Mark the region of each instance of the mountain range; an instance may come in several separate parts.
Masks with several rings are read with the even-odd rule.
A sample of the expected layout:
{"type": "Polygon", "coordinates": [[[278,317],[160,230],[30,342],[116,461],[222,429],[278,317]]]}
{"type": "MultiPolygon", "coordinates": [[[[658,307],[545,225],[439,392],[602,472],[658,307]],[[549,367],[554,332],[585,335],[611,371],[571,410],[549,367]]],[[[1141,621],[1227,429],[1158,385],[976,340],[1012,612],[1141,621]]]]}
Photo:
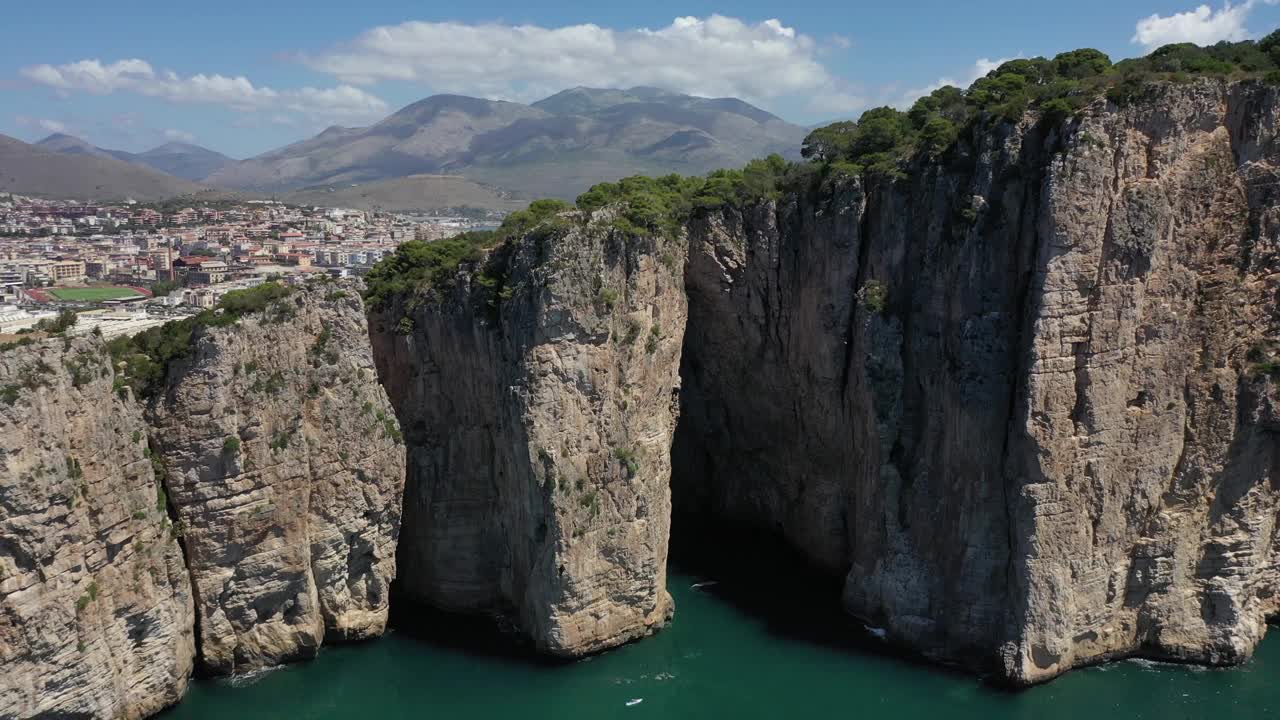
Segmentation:
{"type": "Polygon", "coordinates": [[[194,144],[182,142],[169,142],[141,153],[99,148],[77,137],[62,133],[55,133],[36,143],[38,147],[65,155],[86,155],[98,157],[109,157],[150,168],[176,177],[192,181],[200,181],[227,165],[237,161],[225,155],[194,144]]]}
{"type": "Polygon", "coordinates": [[[39,149],[63,155],[117,160],[208,186],[261,193],[325,192],[361,186],[363,200],[376,204],[384,197],[398,206],[442,207],[441,200],[419,194],[423,188],[444,186],[420,181],[421,175],[454,176],[476,183],[467,196],[511,198],[560,197],[571,198],[593,184],[634,174],[703,173],[716,168],[740,166],[749,160],[775,152],[795,158],[806,130],[736,98],[701,98],[643,86],[624,90],[577,87],[527,105],[455,95],[435,95],[409,105],[368,127],[330,127],[314,137],[240,161],[195,145],[175,142],[138,154],[103,149],[62,133],[53,135],[35,144],[39,149]],[[399,180],[419,176],[404,188],[399,180]],[[362,188],[366,183],[378,183],[372,192],[362,188]]]}
{"type": "Polygon", "coordinates": [[[140,201],[150,201],[200,191],[201,185],[136,163],[123,160],[91,146],[80,148],[64,141],[53,142],[54,148],[31,144],[0,134],[0,192],[13,192],[44,197],[104,200],[119,200],[131,198],[140,201]]]}
{"type": "Polygon", "coordinates": [[[226,165],[206,178],[210,183],[231,188],[271,190],[374,181],[418,173],[453,173],[527,196],[552,195],[570,197],[596,183],[638,173],[702,173],[718,167],[735,166],[773,152],[795,155],[806,131],[735,98],[707,99],[642,87],[622,91],[578,87],[528,105],[451,95],[435,95],[408,106],[367,128],[332,127],[310,139],[238,163],[226,165]]]}

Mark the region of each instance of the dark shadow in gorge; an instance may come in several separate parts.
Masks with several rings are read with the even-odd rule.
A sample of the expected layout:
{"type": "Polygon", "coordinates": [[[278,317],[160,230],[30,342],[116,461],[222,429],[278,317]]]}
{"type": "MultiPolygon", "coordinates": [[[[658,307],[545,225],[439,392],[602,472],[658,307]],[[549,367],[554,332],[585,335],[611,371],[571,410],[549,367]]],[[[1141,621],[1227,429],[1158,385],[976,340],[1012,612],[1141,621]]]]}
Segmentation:
{"type": "MultiPolygon", "coordinates": [[[[674,570],[697,578],[699,592],[709,593],[742,614],[763,622],[768,632],[787,641],[811,644],[849,653],[862,653],[878,656],[890,662],[903,662],[931,671],[977,678],[970,672],[937,664],[884,642],[843,609],[841,602],[843,579],[818,569],[777,535],[762,530],[727,524],[702,514],[678,513],[673,514],[669,566],[674,570]]],[[[676,619],[681,611],[677,604],[676,619]]]]}
{"type": "Polygon", "coordinates": [[[418,602],[399,590],[393,580],[389,605],[389,628],[414,640],[435,648],[479,657],[551,667],[572,663],[573,659],[556,658],[536,653],[531,643],[513,629],[489,615],[469,615],[444,611],[418,602]]]}

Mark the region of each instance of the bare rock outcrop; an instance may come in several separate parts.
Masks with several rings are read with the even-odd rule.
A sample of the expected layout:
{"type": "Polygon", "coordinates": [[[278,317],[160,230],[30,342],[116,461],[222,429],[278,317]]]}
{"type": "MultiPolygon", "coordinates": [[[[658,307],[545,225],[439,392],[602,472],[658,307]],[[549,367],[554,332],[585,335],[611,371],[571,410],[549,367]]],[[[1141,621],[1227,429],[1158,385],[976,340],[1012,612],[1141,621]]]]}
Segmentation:
{"type": "Polygon", "coordinates": [[[214,673],[237,673],[313,655],[323,641],[375,637],[385,629],[399,523],[405,451],[395,417],[375,374],[361,301],[353,285],[322,283],[298,291],[233,325],[199,330],[191,356],[173,363],[165,392],[150,408],[152,441],[164,470],[168,497],[182,531],[194,590],[201,663],[214,673]]]}
{"type": "Polygon", "coordinates": [[[670,445],[675,426],[679,357],[687,314],[680,270],[684,257],[683,241],[630,236],[610,229],[606,217],[590,223],[562,218],[492,254],[477,268],[424,295],[398,297],[370,319],[379,373],[397,409],[409,449],[399,583],[407,598],[447,610],[490,615],[529,638],[536,649],[559,656],[576,656],[610,647],[651,632],[670,616],[673,604],[665,586],[670,513],[670,445]]]}
{"type": "Polygon", "coordinates": [[[1247,658],[1280,605],[1277,534],[1280,464],[1276,363],[1280,333],[1280,152],[1277,90],[1260,84],[1202,81],[1151,86],[1148,96],[1123,109],[1100,99],[1078,118],[1056,126],[1031,115],[1016,124],[989,125],[938,162],[923,162],[898,181],[831,180],[821,191],[697,218],[690,224],[689,313],[673,483],[677,508],[775,532],[826,570],[846,576],[844,605],[895,641],[938,659],[988,669],[1019,685],[1044,680],[1076,666],[1131,654],[1226,664],[1247,658]]]}
{"type": "Polygon", "coordinates": [[[0,717],[74,717],[139,718],[153,714],[180,699],[192,672],[194,655],[192,593],[182,557],[147,451],[147,432],[141,407],[126,390],[115,390],[110,356],[100,340],[88,337],[72,340],[53,339],[0,352],[0,717]]]}

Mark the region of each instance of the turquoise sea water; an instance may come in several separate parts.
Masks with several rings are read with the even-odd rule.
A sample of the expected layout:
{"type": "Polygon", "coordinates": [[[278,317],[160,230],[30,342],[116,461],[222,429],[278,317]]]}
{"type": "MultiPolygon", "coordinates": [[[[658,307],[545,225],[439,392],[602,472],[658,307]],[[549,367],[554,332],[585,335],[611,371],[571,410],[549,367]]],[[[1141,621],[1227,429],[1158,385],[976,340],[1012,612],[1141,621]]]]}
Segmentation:
{"type": "Polygon", "coordinates": [[[948,672],[871,650],[855,648],[838,639],[851,628],[830,625],[850,621],[820,612],[814,618],[777,613],[779,605],[753,603],[749,587],[695,586],[699,578],[674,571],[669,582],[678,610],[673,624],[651,638],[583,661],[552,666],[486,649],[465,649],[398,630],[377,641],[325,649],[316,660],[244,680],[198,681],[181,704],[165,715],[166,720],[290,718],[463,718],[483,720],[502,718],[571,720],[593,718],[891,718],[898,720],[962,718],[1046,720],[1249,718],[1280,717],[1280,637],[1265,642],[1256,658],[1244,667],[1214,670],[1132,661],[1076,671],[1046,685],[1015,693],[991,689],[972,676],[948,672]]]}

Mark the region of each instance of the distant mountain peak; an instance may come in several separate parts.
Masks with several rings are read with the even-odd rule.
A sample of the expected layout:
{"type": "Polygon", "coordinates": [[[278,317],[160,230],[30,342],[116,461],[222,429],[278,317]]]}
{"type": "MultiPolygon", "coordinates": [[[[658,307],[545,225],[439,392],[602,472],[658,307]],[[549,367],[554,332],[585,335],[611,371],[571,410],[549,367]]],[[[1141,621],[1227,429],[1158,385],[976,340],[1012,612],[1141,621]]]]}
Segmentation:
{"type": "Polygon", "coordinates": [[[450,94],[433,95],[409,104],[369,127],[352,129],[331,127],[318,135],[223,168],[207,179],[231,187],[274,191],[328,185],[367,183],[419,174],[452,173],[524,195],[572,197],[594,183],[628,174],[702,173],[714,168],[740,166],[751,159],[775,152],[796,157],[805,131],[741,100],[700,98],[650,86],[617,89],[575,86],[528,105],[450,94]]]}
{"type": "Polygon", "coordinates": [[[82,139],[70,134],[62,132],[54,132],[36,143],[37,145],[64,140],[79,140],[83,142],[82,139]]]}
{"type": "Polygon", "coordinates": [[[68,147],[79,146],[87,148],[93,148],[93,146],[84,139],[67,133],[59,132],[55,132],[36,142],[35,145],[48,148],[52,146],[57,147],[68,147]]]}
{"type": "Polygon", "coordinates": [[[170,141],[146,151],[148,153],[179,153],[202,152],[215,152],[194,144],[180,141],[170,141]]]}
{"type": "Polygon", "coordinates": [[[105,149],[95,146],[80,138],[64,133],[55,133],[34,144],[38,147],[61,155],[84,155],[112,158],[186,180],[201,180],[225,165],[235,162],[231,158],[195,144],[177,141],[171,141],[141,153],[105,149]]]}

